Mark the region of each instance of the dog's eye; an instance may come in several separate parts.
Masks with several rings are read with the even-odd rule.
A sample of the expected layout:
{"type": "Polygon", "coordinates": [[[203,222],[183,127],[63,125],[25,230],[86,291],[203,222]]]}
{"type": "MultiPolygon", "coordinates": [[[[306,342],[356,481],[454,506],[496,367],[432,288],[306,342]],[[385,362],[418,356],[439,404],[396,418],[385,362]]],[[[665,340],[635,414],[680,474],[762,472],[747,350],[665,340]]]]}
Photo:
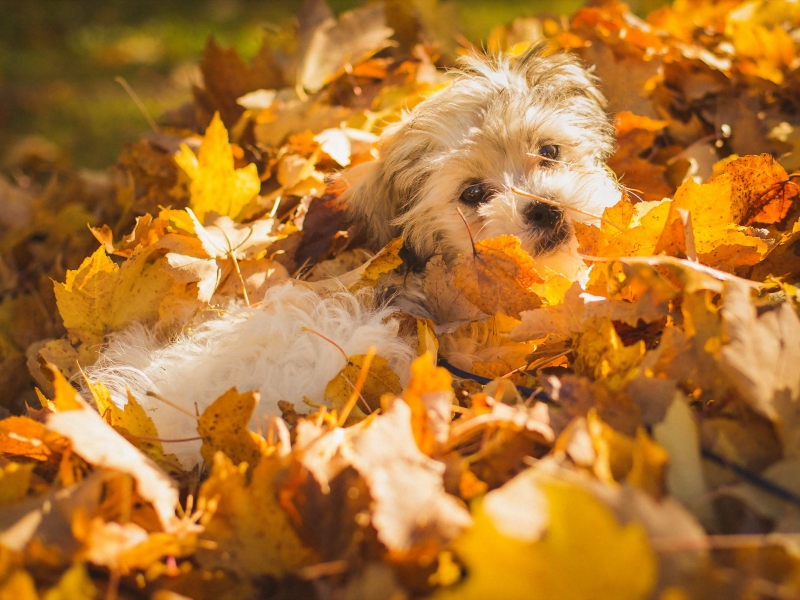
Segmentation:
{"type": "Polygon", "coordinates": [[[555,160],[559,157],[560,151],[559,146],[555,145],[546,145],[541,147],[539,151],[539,155],[543,158],[549,160],[555,160]]]}
{"type": "Polygon", "coordinates": [[[473,184],[464,189],[460,197],[461,201],[467,204],[474,205],[488,201],[489,191],[481,184],[473,184]]]}

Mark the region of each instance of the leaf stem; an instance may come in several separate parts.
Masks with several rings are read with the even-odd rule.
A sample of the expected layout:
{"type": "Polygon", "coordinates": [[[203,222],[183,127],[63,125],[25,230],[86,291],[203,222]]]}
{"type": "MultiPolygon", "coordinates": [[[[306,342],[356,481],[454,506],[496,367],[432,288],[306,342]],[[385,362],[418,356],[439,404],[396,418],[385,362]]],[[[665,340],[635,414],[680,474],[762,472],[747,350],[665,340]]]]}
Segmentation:
{"type": "Polygon", "coordinates": [[[310,328],[306,327],[302,327],[302,331],[310,332],[318,336],[331,344],[339,350],[343,356],[347,363],[350,359],[341,346],[340,346],[330,339],[322,334],[310,328]]]}
{"type": "Polygon", "coordinates": [[[466,219],[460,207],[456,206],[456,210],[462,219],[467,229],[468,233],[470,239],[474,257],[477,256],[477,251],[476,251],[474,238],[469,224],[466,219]]]}
{"type": "Polygon", "coordinates": [[[377,350],[376,346],[371,346],[368,350],[364,358],[361,371],[357,380],[352,394],[343,408],[337,424],[340,428],[343,426],[356,403],[359,397],[365,382],[373,359],[376,354],[377,350]]]}

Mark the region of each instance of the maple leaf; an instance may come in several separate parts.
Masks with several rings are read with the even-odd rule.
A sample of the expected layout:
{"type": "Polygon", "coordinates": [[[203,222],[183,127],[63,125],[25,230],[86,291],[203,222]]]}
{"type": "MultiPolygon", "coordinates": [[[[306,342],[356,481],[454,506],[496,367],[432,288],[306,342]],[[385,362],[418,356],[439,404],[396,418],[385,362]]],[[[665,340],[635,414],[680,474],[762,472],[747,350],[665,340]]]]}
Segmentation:
{"type": "Polygon", "coordinates": [[[721,177],[729,178],[732,185],[732,203],[736,208],[737,223],[744,225],[755,223],[771,224],[782,220],[799,196],[797,186],[791,181],[783,167],[776,163],[771,155],[763,154],[759,156],[746,156],[728,163],[721,177]]]}
{"type": "Polygon", "coordinates": [[[151,259],[156,248],[152,247],[139,248],[120,268],[109,259],[104,248],[100,247],[74,271],[68,271],[65,283],[54,282],[54,289],[59,310],[65,325],[75,336],[85,342],[94,342],[110,332],[120,330],[136,321],[154,321],[159,315],[159,307],[173,287],[174,279],[164,267],[166,260],[162,258],[151,259]]]}
{"type": "Polygon", "coordinates": [[[219,215],[235,218],[249,202],[257,196],[261,186],[256,165],[252,163],[241,169],[235,169],[234,164],[233,152],[228,140],[228,133],[217,113],[206,131],[199,153],[195,154],[188,146],[183,145],[175,160],[191,180],[190,190],[191,194],[190,205],[200,222],[204,222],[206,214],[213,212],[219,215]]]}
{"type": "Polygon", "coordinates": [[[469,301],[487,314],[492,314],[501,311],[511,317],[518,318],[521,311],[535,308],[541,305],[541,299],[529,289],[532,285],[543,281],[535,268],[535,263],[528,253],[522,250],[519,238],[509,235],[504,235],[474,243],[474,255],[459,258],[455,265],[455,284],[462,290],[469,301]]]}
{"type": "Polygon", "coordinates": [[[411,410],[403,400],[396,400],[384,415],[378,417],[352,439],[351,444],[355,454],[351,460],[354,467],[367,482],[374,504],[372,522],[378,532],[378,537],[391,551],[406,552],[418,545],[446,541],[454,537],[471,522],[469,514],[453,497],[445,493],[442,477],[444,465],[431,459],[418,449],[412,429],[411,410]]]}
{"type": "Polygon", "coordinates": [[[112,401],[109,391],[102,382],[91,382],[83,376],[86,381],[86,387],[91,394],[96,408],[106,422],[165,470],[174,474],[181,473],[178,458],[173,454],[166,454],[153,421],[129,391],[127,401],[123,409],[119,407],[112,401]]]}
{"type": "Polygon", "coordinates": [[[285,85],[283,74],[271,50],[265,37],[260,48],[250,65],[242,59],[234,48],[222,49],[212,36],[207,42],[200,67],[203,77],[203,90],[195,87],[193,91],[197,102],[207,115],[206,120],[218,110],[226,126],[233,129],[244,110],[237,100],[249,92],[261,89],[277,89],[285,85]]]}
{"type": "Polygon", "coordinates": [[[760,315],[750,298],[750,290],[734,281],[726,285],[725,302],[721,310],[725,343],[720,350],[720,368],[750,406],[776,423],[788,456],[797,456],[800,451],[800,379],[796,367],[800,358],[798,343],[800,336],[800,320],[792,306],[784,303],[760,315]]]}
{"type": "Polygon", "coordinates": [[[641,193],[644,200],[660,200],[671,195],[674,190],[665,180],[666,167],[654,164],[642,158],[642,153],[653,145],[657,134],[667,126],[668,122],[637,116],[628,111],[617,113],[614,124],[617,134],[617,152],[608,161],[608,165],[622,180],[627,187],[636,190],[637,194],[641,193]]]}
{"type": "Polygon", "coordinates": [[[446,440],[451,413],[450,408],[453,403],[452,377],[447,370],[434,364],[433,355],[425,353],[413,362],[411,368],[411,378],[402,397],[411,410],[411,425],[417,445],[422,452],[430,455],[439,444],[446,440]]]}
{"type": "Polygon", "coordinates": [[[253,468],[258,464],[264,451],[264,440],[247,428],[259,399],[258,392],[239,393],[233,387],[209,405],[198,420],[198,432],[202,439],[201,454],[207,465],[213,464],[215,454],[221,450],[236,465],[245,462],[253,468]]]}

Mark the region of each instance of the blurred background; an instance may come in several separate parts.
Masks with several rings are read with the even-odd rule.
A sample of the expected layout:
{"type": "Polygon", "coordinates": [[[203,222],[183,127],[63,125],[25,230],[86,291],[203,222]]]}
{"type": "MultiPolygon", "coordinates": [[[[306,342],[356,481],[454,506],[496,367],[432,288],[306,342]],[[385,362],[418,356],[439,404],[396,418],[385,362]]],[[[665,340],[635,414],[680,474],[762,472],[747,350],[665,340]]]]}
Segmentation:
{"type": "MultiPolygon", "coordinates": [[[[223,47],[234,46],[246,60],[255,54],[264,35],[277,37],[290,26],[301,8],[301,0],[59,0],[0,0],[0,170],[5,170],[30,149],[46,153],[65,166],[103,168],[114,163],[123,143],[133,140],[148,127],[143,115],[115,77],[123,77],[143,102],[153,117],[190,99],[191,84],[199,82],[198,64],[207,38],[213,35],[223,47]]],[[[570,15],[584,3],[580,0],[457,0],[458,28],[470,42],[481,44],[493,27],[524,17],[545,13],[570,15]]],[[[328,0],[337,14],[362,4],[359,0],[328,0]]],[[[656,0],[640,0],[631,7],[641,15],[660,3],[656,0]]]]}

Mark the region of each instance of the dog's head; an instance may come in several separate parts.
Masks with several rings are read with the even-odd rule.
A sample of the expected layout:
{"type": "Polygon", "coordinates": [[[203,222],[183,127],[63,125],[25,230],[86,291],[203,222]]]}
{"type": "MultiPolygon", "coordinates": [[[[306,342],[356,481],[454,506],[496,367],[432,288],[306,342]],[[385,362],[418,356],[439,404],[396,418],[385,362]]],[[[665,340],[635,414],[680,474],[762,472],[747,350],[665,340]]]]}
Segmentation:
{"type": "Polygon", "coordinates": [[[381,138],[379,159],[355,168],[342,176],[351,184],[342,197],[352,218],[378,246],[402,233],[406,247],[422,264],[440,246],[446,254],[467,253],[470,249],[469,235],[456,206],[462,211],[476,240],[509,233],[520,237],[524,248],[534,256],[549,256],[566,247],[572,238],[571,220],[592,220],[571,208],[597,215],[620,199],[619,188],[603,164],[614,148],[613,128],[595,79],[568,53],[548,54],[541,44],[516,57],[465,58],[452,84],[415,107],[405,119],[387,128],[381,138]],[[544,200],[532,198],[513,192],[514,188],[544,200]]]}

